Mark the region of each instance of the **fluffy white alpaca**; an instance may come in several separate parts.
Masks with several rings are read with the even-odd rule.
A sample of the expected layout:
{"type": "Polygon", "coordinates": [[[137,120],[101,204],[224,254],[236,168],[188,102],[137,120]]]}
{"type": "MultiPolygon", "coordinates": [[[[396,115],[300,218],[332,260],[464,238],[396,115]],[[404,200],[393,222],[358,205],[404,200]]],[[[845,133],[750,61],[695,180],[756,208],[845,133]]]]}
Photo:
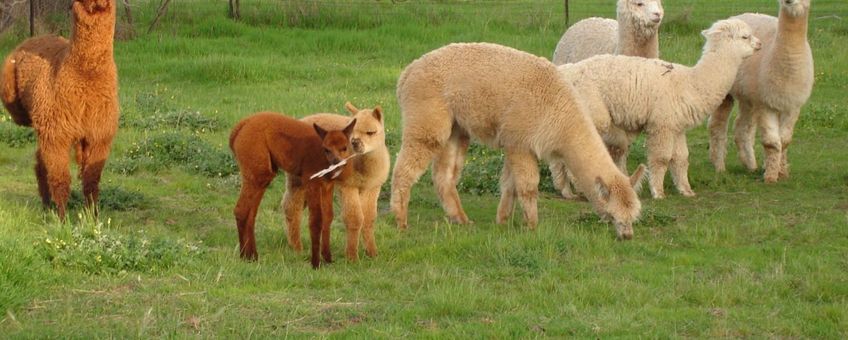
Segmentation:
{"type": "MultiPolygon", "coordinates": [[[[560,40],[555,50],[553,60],[554,64],[559,65],[578,62],[596,55],[611,54],[634,56],[649,58],[659,58],[658,32],[664,13],[661,0],[618,0],[617,5],[617,20],[594,17],[582,20],[569,27],[560,40]]],[[[563,197],[569,199],[574,199],[578,197],[571,189],[571,178],[563,164],[549,164],[554,186],[563,197]]],[[[622,171],[626,172],[626,164],[618,164],[622,171]]],[[[619,150],[610,150],[611,153],[619,150]]]]}
{"type": "Polygon", "coordinates": [[[613,54],[654,58],[658,58],[658,30],[664,14],[661,0],[618,0],[617,5],[617,20],[607,19],[594,17],[582,20],[569,27],[558,43],[554,53],[552,61],[557,65],[577,62],[596,55],[607,54],[613,54]]]}
{"type": "Polygon", "coordinates": [[[632,180],[618,170],[606,150],[590,119],[575,98],[573,87],[560,76],[555,66],[545,59],[504,46],[483,43],[449,45],[427,53],[407,66],[398,80],[397,93],[403,120],[402,145],[393,170],[391,205],[399,228],[407,227],[407,211],[412,186],[432,161],[434,181],[442,204],[451,221],[468,224],[468,218],[462,208],[456,188],[469,142],[473,138],[491,147],[505,149],[505,161],[501,184],[502,200],[498,210],[497,222],[503,223],[512,212],[513,200],[517,198],[523,208],[525,221],[531,229],[537,225],[538,159],[568,163],[575,176],[577,187],[587,194],[600,214],[614,220],[619,238],[629,239],[633,236],[632,223],[640,215],[641,203],[632,187],[644,173],[639,170],[632,180]]]}
{"type": "MultiPolygon", "coordinates": [[[[693,68],[660,60],[635,57],[606,55],[598,56],[573,64],[559,66],[563,78],[572,82],[607,145],[621,164],[633,139],[642,131],[647,132],[648,164],[651,191],[654,198],[664,198],[663,179],[669,166],[678,191],[685,196],[694,196],[688,181],[688,153],[685,131],[695,126],[720,105],[732,86],[739,67],[745,59],[751,56],[761,45],[746,23],[740,20],[732,19],[717,22],[702,33],[706,40],[701,58],[693,68]]],[[[565,162],[570,169],[573,164],[565,162]]]]}
{"type": "Polygon", "coordinates": [[[813,56],[807,37],[810,0],[780,0],[779,18],[760,14],[745,14],[734,17],[749,24],[757,37],[763,41],[763,51],[743,63],[736,78],[731,94],[712,116],[709,123],[710,137],[710,157],[717,171],[725,171],[727,123],[735,98],[739,103],[739,113],[735,123],[735,138],[741,162],[752,172],[757,169],[754,147],[755,127],[758,126],[765,153],[765,182],[773,182],[789,176],[787,151],[792,139],[794,126],[799,117],[801,108],[810,97],[814,80],[813,56]]]}

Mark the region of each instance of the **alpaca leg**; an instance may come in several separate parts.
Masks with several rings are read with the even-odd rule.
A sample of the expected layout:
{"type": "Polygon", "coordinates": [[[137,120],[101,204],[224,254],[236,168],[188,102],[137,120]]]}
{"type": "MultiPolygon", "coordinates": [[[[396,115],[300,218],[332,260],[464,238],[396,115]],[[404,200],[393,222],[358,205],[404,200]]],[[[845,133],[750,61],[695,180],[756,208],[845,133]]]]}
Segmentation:
{"type": "Polygon", "coordinates": [[[97,211],[97,205],[99,194],[99,184],[102,172],[111,149],[111,139],[93,142],[89,141],[83,141],[79,144],[82,152],[81,172],[83,192],[87,208],[91,209],[96,215],[97,211]]]}
{"type": "Polygon", "coordinates": [[[756,130],[755,117],[757,113],[753,111],[751,105],[744,102],[740,101],[739,108],[739,112],[736,119],[734,128],[735,140],[738,150],[738,156],[743,165],[750,171],[755,171],[757,168],[756,156],[754,150],[754,139],[756,130]]]}
{"type": "Polygon", "coordinates": [[[375,257],[377,254],[377,250],[374,232],[374,225],[378,212],[378,202],[380,191],[380,187],[375,187],[364,191],[360,197],[360,202],[364,219],[363,224],[363,236],[366,250],[366,254],[370,257],[375,257]]]}
{"type": "Polygon", "coordinates": [[[505,163],[510,167],[510,175],[514,184],[515,195],[522,207],[525,221],[529,229],[534,230],[538,222],[537,204],[539,177],[538,160],[533,154],[528,151],[509,150],[506,153],[505,163]]]}
{"type": "Polygon", "coordinates": [[[70,194],[70,175],[69,166],[70,160],[69,151],[71,143],[67,142],[49,143],[45,143],[39,140],[39,149],[46,171],[47,183],[52,201],[57,205],[57,209],[58,215],[61,220],[65,220],[66,204],[70,194]]]}
{"type": "Polygon", "coordinates": [[[302,245],[300,232],[302,212],[305,205],[305,190],[300,179],[288,174],[286,183],[287,187],[282,202],[287,228],[287,238],[289,246],[299,254],[302,250],[302,245]]]}
{"type": "Polygon", "coordinates": [[[618,167],[624,174],[628,174],[627,167],[627,160],[629,153],[629,147],[632,141],[632,139],[626,131],[614,127],[610,127],[608,132],[604,134],[603,138],[610,156],[618,167]]]}
{"type": "Polygon", "coordinates": [[[343,221],[346,227],[347,244],[346,247],[346,257],[351,261],[358,261],[358,248],[360,233],[364,222],[364,218],[362,208],[362,202],[360,202],[360,192],[358,188],[354,187],[341,187],[340,190],[343,212],[343,221]]]}
{"type": "Polygon", "coordinates": [[[457,127],[455,126],[451,135],[444,148],[437,154],[433,162],[432,175],[434,184],[437,190],[441,204],[451,222],[458,224],[468,224],[469,220],[462,207],[460,198],[456,188],[464,161],[465,151],[468,145],[467,137],[463,138],[457,127]]]}
{"type": "Polygon", "coordinates": [[[436,152],[439,148],[415,141],[411,141],[403,144],[397,157],[392,176],[392,182],[391,209],[395,216],[397,226],[401,229],[406,229],[408,225],[408,205],[410,197],[411,188],[420,177],[426,170],[427,165],[433,158],[436,152]]]}
{"type": "Polygon", "coordinates": [[[648,165],[650,177],[650,188],[653,198],[658,199],[665,198],[664,190],[663,186],[664,182],[664,178],[672,155],[674,150],[675,140],[675,135],[664,131],[657,131],[647,137],[648,161],[648,165]]]}
{"type": "Polygon", "coordinates": [[[553,181],[554,186],[560,193],[563,198],[570,200],[577,199],[577,195],[572,191],[570,177],[570,173],[566,166],[563,162],[549,162],[549,168],[553,181]]]}
{"type": "Polygon", "coordinates": [[[790,173],[789,171],[788,152],[788,148],[792,141],[794,129],[794,127],[800,115],[800,110],[796,110],[780,116],[780,134],[782,150],[780,166],[778,177],[780,179],[784,179],[789,178],[790,173]]]}
{"type": "Polygon", "coordinates": [[[51,203],[50,192],[47,176],[47,169],[40,150],[36,150],[36,157],[35,174],[37,179],[38,189],[42,202],[43,208],[49,208],[51,203]]]}
{"type": "Polygon", "coordinates": [[[248,260],[257,260],[258,256],[255,239],[255,220],[260,202],[268,185],[273,178],[273,174],[269,174],[270,178],[264,179],[259,181],[242,178],[242,185],[240,194],[234,210],[239,237],[240,253],[241,258],[248,260]]]}
{"type": "Polygon", "coordinates": [[[325,263],[332,263],[332,256],[330,246],[330,240],[331,224],[334,216],[333,207],[333,183],[328,183],[323,186],[321,196],[321,251],[322,257],[325,263]]]}
{"type": "Polygon", "coordinates": [[[320,264],[320,254],[322,223],[322,209],[323,205],[321,199],[322,191],[321,184],[317,183],[311,183],[307,185],[307,192],[306,197],[309,213],[309,225],[311,248],[310,262],[313,268],[318,268],[320,264]]]}
{"type": "Polygon", "coordinates": [[[514,207],[514,202],[516,195],[514,180],[513,176],[511,174],[511,167],[506,163],[504,163],[500,179],[500,185],[501,195],[496,217],[496,224],[502,224],[506,222],[512,214],[514,207]]]}
{"type": "Polygon", "coordinates": [[[765,183],[772,183],[777,181],[779,173],[781,160],[782,148],[781,144],[780,133],[779,118],[775,113],[766,111],[759,115],[759,123],[761,142],[764,148],[765,157],[764,164],[765,171],[764,176],[765,183]]]}
{"type": "Polygon", "coordinates": [[[671,160],[670,162],[670,166],[672,178],[679,193],[686,197],[691,197],[695,196],[695,192],[691,188],[688,178],[688,173],[689,163],[688,158],[689,154],[686,137],[685,133],[680,133],[676,138],[671,160]]]}
{"type": "Polygon", "coordinates": [[[727,130],[729,117],[733,107],[734,103],[733,97],[727,96],[720,106],[709,118],[708,125],[710,137],[710,142],[709,146],[710,154],[710,159],[715,168],[716,172],[724,172],[726,169],[725,161],[727,144],[727,130]]]}

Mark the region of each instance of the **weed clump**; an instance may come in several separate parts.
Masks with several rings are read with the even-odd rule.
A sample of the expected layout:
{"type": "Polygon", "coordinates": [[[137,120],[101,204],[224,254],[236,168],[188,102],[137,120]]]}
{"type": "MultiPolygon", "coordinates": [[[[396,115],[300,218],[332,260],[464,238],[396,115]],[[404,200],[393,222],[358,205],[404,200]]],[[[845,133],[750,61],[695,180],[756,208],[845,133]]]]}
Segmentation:
{"type": "Polygon", "coordinates": [[[88,214],[80,214],[77,222],[70,225],[65,224],[57,229],[49,231],[45,237],[35,242],[35,246],[42,255],[55,266],[76,269],[90,274],[101,275],[113,275],[125,273],[129,271],[146,272],[158,272],[172,267],[202,253],[199,243],[189,242],[183,239],[173,240],[165,238],[150,239],[142,229],[130,234],[122,234],[112,229],[110,219],[105,224],[88,214]]]}
{"type": "Polygon", "coordinates": [[[20,147],[34,143],[36,140],[34,131],[31,128],[18,126],[10,121],[10,117],[6,115],[2,115],[0,118],[0,141],[10,147],[20,147]]]}
{"type": "MultiPolygon", "coordinates": [[[[141,209],[149,208],[152,202],[149,198],[139,191],[134,190],[130,191],[117,187],[109,187],[101,188],[98,201],[100,209],[114,211],[123,211],[141,209]]],[[[77,191],[72,191],[68,204],[71,209],[82,209],[84,206],[84,199],[81,193],[77,191]]]]}
{"type": "Polygon", "coordinates": [[[214,146],[202,139],[198,135],[178,132],[165,132],[152,135],[141,141],[133,144],[124,157],[113,163],[112,168],[123,174],[132,174],[142,169],[155,172],[175,167],[179,167],[188,172],[209,177],[225,177],[237,173],[237,166],[230,153],[214,146]]]}
{"type": "MultiPolygon", "coordinates": [[[[472,144],[469,148],[466,160],[458,186],[459,191],[477,195],[490,194],[500,194],[500,178],[504,160],[504,155],[502,150],[495,150],[476,144],[472,144]]],[[[540,162],[540,177],[539,190],[542,192],[556,192],[552,182],[550,172],[546,164],[540,162]]]]}

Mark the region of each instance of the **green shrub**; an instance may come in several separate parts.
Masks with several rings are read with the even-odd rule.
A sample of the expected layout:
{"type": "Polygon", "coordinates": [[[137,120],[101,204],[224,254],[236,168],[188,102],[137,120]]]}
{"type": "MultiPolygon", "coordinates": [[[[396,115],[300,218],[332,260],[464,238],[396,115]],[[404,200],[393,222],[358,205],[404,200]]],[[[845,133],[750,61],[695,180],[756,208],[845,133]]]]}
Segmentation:
{"type": "Polygon", "coordinates": [[[188,242],[182,239],[174,240],[163,238],[150,239],[142,229],[129,234],[124,234],[112,229],[111,220],[107,220],[105,224],[88,214],[80,214],[76,223],[57,225],[56,229],[49,230],[44,238],[36,241],[35,245],[40,253],[55,266],[76,269],[87,273],[112,275],[124,273],[128,271],[155,272],[170,268],[202,253],[199,243],[188,242]]]}
{"type": "MultiPolygon", "coordinates": [[[[98,199],[98,204],[101,210],[120,211],[149,208],[151,204],[150,199],[141,192],[136,190],[129,191],[118,187],[109,186],[101,188],[98,199]]],[[[68,204],[70,209],[81,209],[84,205],[83,195],[78,191],[72,191],[68,204]]]]}
{"type": "MultiPolygon", "coordinates": [[[[503,150],[496,150],[477,144],[472,144],[469,149],[467,154],[466,161],[458,187],[459,191],[478,195],[487,194],[500,194],[500,177],[503,166],[504,158],[503,150]]],[[[556,192],[553,185],[547,163],[540,162],[540,179],[539,188],[540,192],[556,192]]]]}
{"type": "Polygon", "coordinates": [[[188,172],[199,174],[210,177],[224,177],[237,173],[237,166],[230,152],[217,148],[200,138],[197,134],[178,132],[165,132],[152,135],[138,143],[134,142],[125,156],[113,163],[111,167],[120,173],[131,174],[142,169],[155,172],[177,166],[188,172]]]}
{"type": "Polygon", "coordinates": [[[1,116],[4,118],[0,118],[0,141],[10,147],[20,147],[34,143],[36,140],[34,131],[31,128],[18,126],[9,120],[8,116],[1,116]]]}

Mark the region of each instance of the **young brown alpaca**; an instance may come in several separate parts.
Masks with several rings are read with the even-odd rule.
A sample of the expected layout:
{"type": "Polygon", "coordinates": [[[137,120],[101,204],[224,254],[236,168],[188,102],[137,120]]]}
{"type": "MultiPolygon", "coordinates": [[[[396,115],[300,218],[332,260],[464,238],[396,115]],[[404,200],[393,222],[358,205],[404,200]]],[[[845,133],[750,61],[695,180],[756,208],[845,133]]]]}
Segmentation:
{"type": "Polygon", "coordinates": [[[239,235],[241,257],[250,260],[259,258],[256,249],[254,228],[256,214],[264,192],[279,170],[285,171],[296,189],[302,186],[306,193],[306,200],[310,214],[311,263],[314,269],[319,266],[319,246],[325,263],[332,262],[329,244],[329,230],[333,217],[333,179],[344,179],[350,172],[350,166],[346,165],[326,175],[310,180],[312,175],[351,156],[354,151],[349,139],[355,120],[342,130],[326,131],[316,124],[311,125],[286,116],[269,112],[261,112],[246,118],[237,123],[231,132],[229,144],[240,170],[242,181],[241,191],[234,212],[239,235]]]}
{"type": "Polygon", "coordinates": [[[46,36],[29,39],[20,44],[4,61],[0,90],[3,103],[17,124],[34,128],[38,142],[35,169],[39,192],[44,205],[49,206],[51,199],[57,206],[59,218],[63,219],[70,190],[69,149],[75,148],[84,197],[88,206],[96,209],[101,173],[110,152],[112,141],[117,130],[119,110],[117,90],[117,71],[113,56],[113,43],[116,4],[114,0],[75,0],[72,5],[74,26],[70,41],[58,36],[46,36]]]}

